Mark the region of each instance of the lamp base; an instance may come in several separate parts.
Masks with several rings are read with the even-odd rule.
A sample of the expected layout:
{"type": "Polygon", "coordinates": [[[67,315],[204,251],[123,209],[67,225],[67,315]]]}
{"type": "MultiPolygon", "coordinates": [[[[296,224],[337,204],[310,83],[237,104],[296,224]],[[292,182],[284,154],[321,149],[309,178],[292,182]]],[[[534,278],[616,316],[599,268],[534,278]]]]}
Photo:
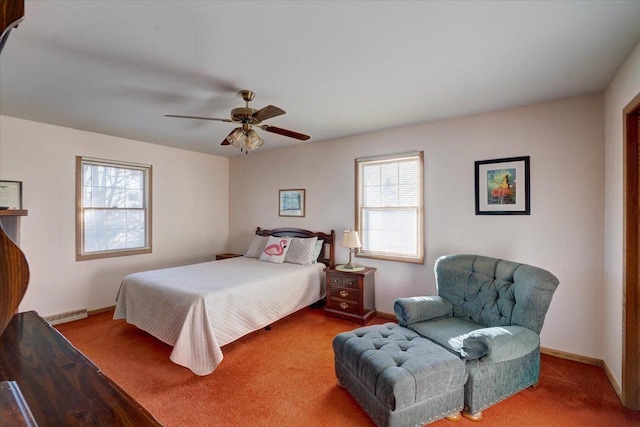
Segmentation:
{"type": "Polygon", "coordinates": [[[348,265],[339,265],[335,267],[336,270],[346,272],[356,272],[361,271],[365,269],[365,267],[361,266],[355,266],[352,268],[346,266],[348,265]]]}

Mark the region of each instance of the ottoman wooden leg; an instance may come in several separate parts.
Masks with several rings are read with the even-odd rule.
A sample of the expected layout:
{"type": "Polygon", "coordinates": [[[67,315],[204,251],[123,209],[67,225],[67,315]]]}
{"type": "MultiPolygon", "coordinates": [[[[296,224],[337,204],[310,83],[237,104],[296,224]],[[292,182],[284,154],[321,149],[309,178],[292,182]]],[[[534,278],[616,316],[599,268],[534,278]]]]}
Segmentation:
{"type": "Polygon", "coordinates": [[[446,417],[445,418],[450,421],[455,422],[459,421],[461,419],[461,415],[460,412],[459,412],[450,415],[446,417]]]}
{"type": "Polygon", "coordinates": [[[463,411],[462,414],[465,418],[475,422],[483,420],[482,419],[482,412],[479,412],[475,414],[472,414],[466,411],[463,411]]]}

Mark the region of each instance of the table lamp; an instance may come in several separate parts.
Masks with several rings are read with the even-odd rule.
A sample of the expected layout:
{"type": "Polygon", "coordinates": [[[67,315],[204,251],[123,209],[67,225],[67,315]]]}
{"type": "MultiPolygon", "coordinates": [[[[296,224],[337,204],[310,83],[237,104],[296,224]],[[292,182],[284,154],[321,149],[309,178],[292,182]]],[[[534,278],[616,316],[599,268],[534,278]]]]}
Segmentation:
{"type": "Polygon", "coordinates": [[[360,241],[358,232],[350,230],[345,230],[342,239],[341,246],[349,248],[349,262],[342,268],[351,270],[359,268],[354,264],[353,265],[352,257],[356,250],[362,246],[360,241]]]}

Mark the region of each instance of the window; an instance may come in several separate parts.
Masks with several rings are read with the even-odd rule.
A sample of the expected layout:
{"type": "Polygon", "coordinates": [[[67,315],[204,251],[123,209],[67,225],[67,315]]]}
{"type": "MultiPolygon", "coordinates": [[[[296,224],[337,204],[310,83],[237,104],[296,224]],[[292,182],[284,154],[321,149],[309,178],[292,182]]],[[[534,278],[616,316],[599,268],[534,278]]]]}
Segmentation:
{"type": "Polygon", "coordinates": [[[76,260],[81,260],[138,254],[151,252],[151,186],[152,166],[95,159],[78,156],[76,160],[76,260]]]}
{"type": "Polygon", "coordinates": [[[423,151],[396,155],[356,159],[356,227],[360,233],[362,246],[357,256],[417,263],[424,263],[423,222],[423,151]]]}

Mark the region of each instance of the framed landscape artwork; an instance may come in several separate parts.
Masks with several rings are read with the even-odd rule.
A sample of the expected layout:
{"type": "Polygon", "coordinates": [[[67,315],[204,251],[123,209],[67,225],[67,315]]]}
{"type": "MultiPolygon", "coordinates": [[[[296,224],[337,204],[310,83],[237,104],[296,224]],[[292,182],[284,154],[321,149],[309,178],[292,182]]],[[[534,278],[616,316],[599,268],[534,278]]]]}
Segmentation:
{"type": "Polygon", "coordinates": [[[530,174],[529,170],[530,156],[479,161],[475,161],[475,203],[476,215],[530,215],[530,174]]]}
{"type": "Polygon", "coordinates": [[[279,190],[279,216],[301,217],[305,217],[305,189],[287,189],[283,190],[279,190]]]}

